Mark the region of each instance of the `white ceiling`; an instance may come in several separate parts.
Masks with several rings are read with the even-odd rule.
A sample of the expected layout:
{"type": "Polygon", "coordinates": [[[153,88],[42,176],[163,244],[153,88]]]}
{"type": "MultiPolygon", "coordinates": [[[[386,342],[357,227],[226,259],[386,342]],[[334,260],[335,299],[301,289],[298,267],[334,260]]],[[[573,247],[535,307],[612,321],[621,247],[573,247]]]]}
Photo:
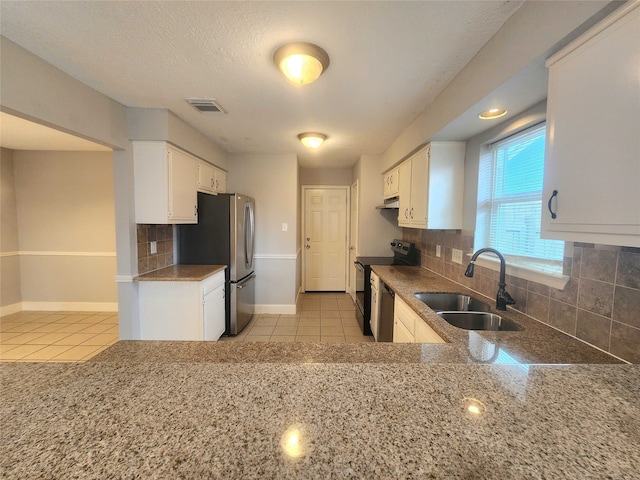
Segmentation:
{"type": "MultiPolygon", "coordinates": [[[[84,83],[127,106],[167,108],[231,153],[298,153],[302,167],[343,167],[352,165],[361,154],[382,154],[519,7],[523,1],[292,1],[100,2],[36,1],[32,2],[1,0],[1,34],[84,83]],[[289,41],[310,41],[323,47],[331,57],[330,67],[318,81],[306,86],[292,85],[279,73],[272,61],[273,50],[289,41]],[[225,115],[203,115],[184,102],[185,97],[214,97],[229,113],[225,115]],[[299,144],[296,135],[305,131],[318,131],[328,134],[328,141],[317,151],[309,151],[299,144]]],[[[464,130],[464,134],[478,133],[477,127],[464,130]]]]}

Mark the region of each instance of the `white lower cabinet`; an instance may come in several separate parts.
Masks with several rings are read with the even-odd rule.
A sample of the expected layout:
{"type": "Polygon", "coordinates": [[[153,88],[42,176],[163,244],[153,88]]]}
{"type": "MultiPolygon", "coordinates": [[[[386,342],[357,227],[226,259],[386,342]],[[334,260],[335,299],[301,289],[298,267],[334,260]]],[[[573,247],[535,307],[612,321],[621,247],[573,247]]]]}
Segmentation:
{"type": "Polygon", "coordinates": [[[443,339],[416,314],[403,300],[396,296],[394,306],[394,319],[393,342],[396,343],[445,343],[443,339]]]}
{"type": "Polygon", "coordinates": [[[164,340],[187,341],[218,340],[225,330],[225,275],[223,270],[201,281],[139,281],[140,328],[140,340],[164,340]]]}
{"type": "Polygon", "coordinates": [[[216,287],[204,294],[203,303],[203,326],[204,330],[203,335],[205,341],[216,341],[222,336],[225,330],[225,293],[224,274],[221,282],[216,287]]]}

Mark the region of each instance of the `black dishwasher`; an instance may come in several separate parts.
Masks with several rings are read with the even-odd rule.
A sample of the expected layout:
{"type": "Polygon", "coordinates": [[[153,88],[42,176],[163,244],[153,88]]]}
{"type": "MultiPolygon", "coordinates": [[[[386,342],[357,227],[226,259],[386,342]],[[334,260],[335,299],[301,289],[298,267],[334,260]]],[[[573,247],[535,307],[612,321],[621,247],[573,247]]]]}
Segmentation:
{"type": "Polygon", "coordinates": [[[379,294],[380,296],[380,312],[378,337],[377,342],[393,342],[394,310],[395,294],[385,283],[381,281],[379,294]]]}

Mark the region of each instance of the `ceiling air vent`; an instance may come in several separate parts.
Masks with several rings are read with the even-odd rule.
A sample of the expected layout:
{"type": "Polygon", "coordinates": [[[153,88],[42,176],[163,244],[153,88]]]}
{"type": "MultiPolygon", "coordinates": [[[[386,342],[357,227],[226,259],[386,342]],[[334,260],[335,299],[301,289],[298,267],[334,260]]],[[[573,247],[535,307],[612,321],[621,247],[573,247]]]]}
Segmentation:
{"type": "Polygon", "coordinates": [[[225,114],[226,112],[222,106],[214,99],[210,98],[186,98],[185,100],[191,105],[195,108],[202,113],[211,114],[225,114]]]}

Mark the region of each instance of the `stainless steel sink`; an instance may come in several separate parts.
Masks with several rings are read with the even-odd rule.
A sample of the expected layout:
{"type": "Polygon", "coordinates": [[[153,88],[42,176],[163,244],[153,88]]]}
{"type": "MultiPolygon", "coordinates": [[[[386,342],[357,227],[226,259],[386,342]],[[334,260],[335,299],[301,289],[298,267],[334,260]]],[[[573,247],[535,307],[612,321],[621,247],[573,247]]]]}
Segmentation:
{"type": "Polygon", "coordinates": [[[452,325],[462,329],[471,330],[506,331],[520,331],[524,329],[521,326],[512,321],[495,314],[487,312],[465,311],[440,311],[436,314],[452,325]]]}
{"type": "Polygon", "coordinates": [[[465,311],[486,312],[490,311],[490,306],[467,295],[452,293],[415,293],[414,296],[427,305],[428,307],[437,312],[442,311],[465,311]]]}

